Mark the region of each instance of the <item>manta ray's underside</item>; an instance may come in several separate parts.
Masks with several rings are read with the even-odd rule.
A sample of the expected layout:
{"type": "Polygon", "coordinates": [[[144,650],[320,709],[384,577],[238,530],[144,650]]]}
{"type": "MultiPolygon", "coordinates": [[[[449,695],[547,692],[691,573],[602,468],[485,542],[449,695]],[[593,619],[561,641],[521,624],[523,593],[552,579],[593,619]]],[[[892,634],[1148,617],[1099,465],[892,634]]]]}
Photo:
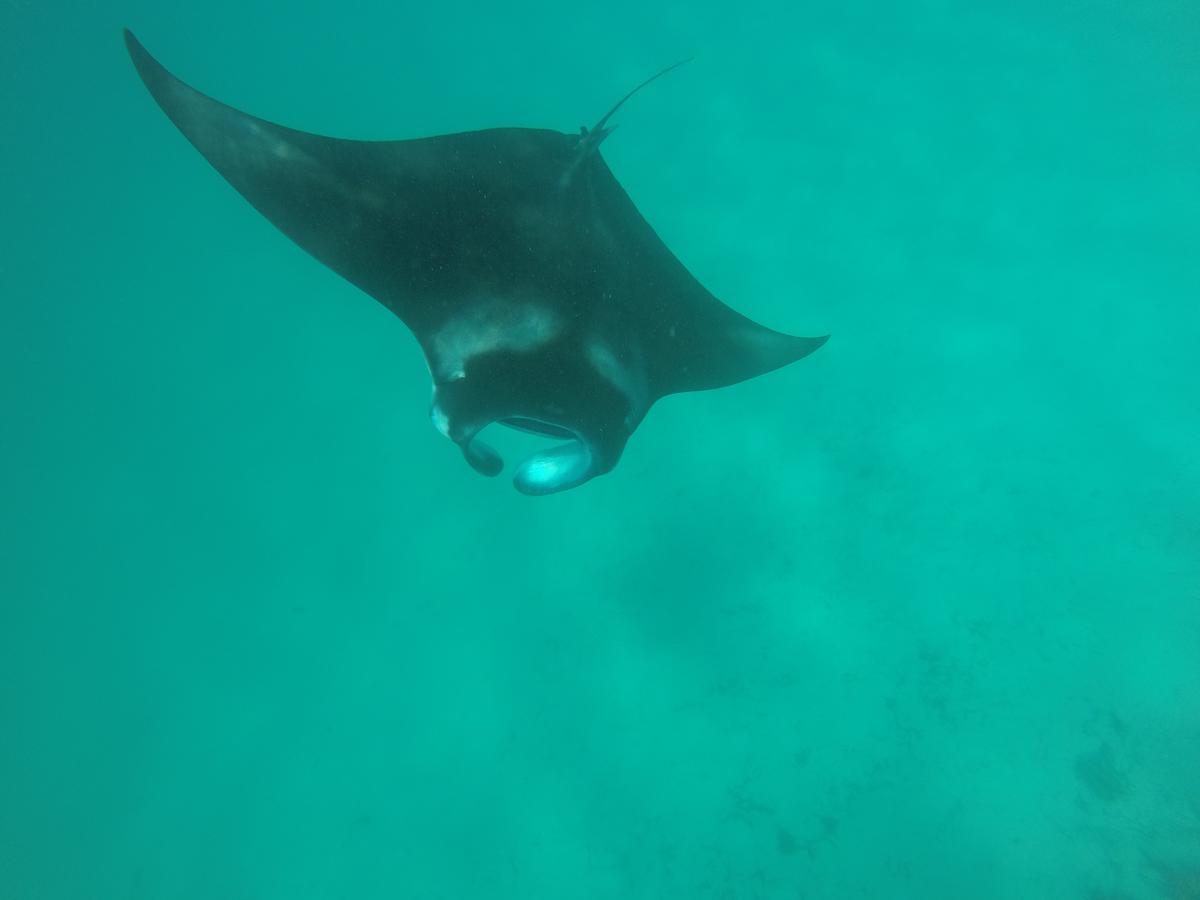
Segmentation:
{"type": "Polygon", "coordinates": [[[501,128],[399,141],[353,141],[317,136],[276,125],[220,104],[173,77],[126,31],[126,44],[140,77],[167,116],[229,183],[296,244],[389,308],[410,328],[425,353],[434,382],[432,420],[480,473],[496,475],[504,463],[476,434],[495,421],[562,440],[519,464],[514,481],[520,491],[540,495],[573,487],[614,468],[629,437],[656,400],[670,393],[723,387],[775,369],[816,351],[826,338],[793,337],[766,329],[720,303],[691,275],[643,219],[598,152],[608,118],[576,135],[532,128],[501,128]]]}

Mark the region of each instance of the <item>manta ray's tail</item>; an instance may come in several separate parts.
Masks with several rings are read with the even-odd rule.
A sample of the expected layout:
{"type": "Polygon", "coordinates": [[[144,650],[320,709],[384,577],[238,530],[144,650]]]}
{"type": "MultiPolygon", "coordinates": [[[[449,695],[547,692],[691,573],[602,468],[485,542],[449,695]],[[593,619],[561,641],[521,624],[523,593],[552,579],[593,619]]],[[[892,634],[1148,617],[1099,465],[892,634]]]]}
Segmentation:
{"type": "Polygon", "coordinates": [[[579,166],[597,150],[602,142],[615,130],[615,126],[609,128],[606,124],[624,103],[649,84],[684,64],[692,61],[695,57],[688,57],[665,68],[646,79],[631,90],[614,105],[596,124],[590,131],[586,127],[582,128],[573,158],[561,177],[560,184],[564,188],[570,184],[579,166]]]}

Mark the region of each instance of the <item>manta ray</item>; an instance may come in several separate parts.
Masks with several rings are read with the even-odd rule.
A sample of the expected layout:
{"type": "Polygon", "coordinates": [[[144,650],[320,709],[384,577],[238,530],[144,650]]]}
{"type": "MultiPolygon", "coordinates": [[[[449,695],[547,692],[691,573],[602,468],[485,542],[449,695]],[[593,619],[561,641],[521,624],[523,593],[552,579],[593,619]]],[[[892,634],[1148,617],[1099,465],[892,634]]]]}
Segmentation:
{"type": "Polygon", "coordinates": [[[388,308],[412,331],[424,354],[434,383],[431,416],[436,428],[459,447],[470,465],[485,476],[499,475],[504,460],[477,435],[495,421],[559,441],[518,464],[513,483],[524,494],[541,495],[573,488],[614,468],[628,440],[655,402],[668,394],[724,387],[787,365],[817,350],[828,337],[796,337],[770,330],[728,308],[701,285],[642,217],[599,153],[611,117],[626,100],[669,68],[637,86],[592,127],[572,133],[526,127],[506,127],[392,141],[345,140],[298,131],[251,116],[198,92],[165,70],[128,30],[125,43],[140,78],[163,111],[208,162],[268,220],[308,253],[388,308]]]}

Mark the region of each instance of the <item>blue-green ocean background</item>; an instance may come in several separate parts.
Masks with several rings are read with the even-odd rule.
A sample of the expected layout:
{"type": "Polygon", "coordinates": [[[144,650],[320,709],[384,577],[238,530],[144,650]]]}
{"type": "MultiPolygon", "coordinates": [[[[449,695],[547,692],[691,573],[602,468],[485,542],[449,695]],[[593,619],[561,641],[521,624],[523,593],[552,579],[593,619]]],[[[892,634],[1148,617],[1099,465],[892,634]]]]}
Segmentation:
{"type": "Polygon", "coordinates": [[[0,15],[0,890],[2,900],[300,900],[304,898],[1198,898],[1200,881],[1200,6],[1176,0],[1105,2],[592,3],[74,2],[4,0],[0,15]],[[775,329],[834,338],[805,362],[723,391],[670,397],[651,412],[613,474],[561,495],[535,500],[474,474],[428,423],[429,378],[415,342],[396,319],[285,240],[214,173],[150,101],[120,43],[126,24],[180,77],[235,106],[298,128],[350,137],[388,139],[511,124],[577,130],[648,74],[685,55],[698,59],[628,103],[603,154],[642,211],[695,275],[732,306],[775,329]]]}

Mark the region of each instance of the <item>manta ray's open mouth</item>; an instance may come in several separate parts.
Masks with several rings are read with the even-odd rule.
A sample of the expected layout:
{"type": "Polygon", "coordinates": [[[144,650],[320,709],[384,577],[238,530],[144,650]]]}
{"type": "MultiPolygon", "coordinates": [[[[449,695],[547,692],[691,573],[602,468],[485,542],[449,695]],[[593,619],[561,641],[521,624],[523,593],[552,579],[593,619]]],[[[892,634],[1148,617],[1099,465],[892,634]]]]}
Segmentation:
{"type": "MultiPolygon", "coordinates": [[[[557,424],[527,417],[509,417],[495,422],[517,431],[565,440],[566,442],[534,453],[523,460],[518,466],[513,479],[515,487],[526,495],[545,495],[574,487],[594,476],[594,455],[588,442],[575,431],[557,424]]],[[[477,471],[489,476],[499,475],[505,463],[500,454],[476,434],[462,447],[467,460],[477,471]]]]}
{"type": "Polygon", "coordinates": [[[578,439],[578,435],[571,429],[552,423],[533,418],[521,417],[510,417],[499,421],[500,423],[512,429],[527,433],[563,439],[578,439]]]}
{"type": "Polygon", "coordinates": [[[592,476],[593,454],[587,442],[577,432],[557,424],[527,417],[511,417],[498,421],[509,428],[527,433],[559,439],[567,442],[533,453],[519,464],[514,477],[514,486],[526,495],[542,495],[556,492],[576,486],[592,476]]]}

